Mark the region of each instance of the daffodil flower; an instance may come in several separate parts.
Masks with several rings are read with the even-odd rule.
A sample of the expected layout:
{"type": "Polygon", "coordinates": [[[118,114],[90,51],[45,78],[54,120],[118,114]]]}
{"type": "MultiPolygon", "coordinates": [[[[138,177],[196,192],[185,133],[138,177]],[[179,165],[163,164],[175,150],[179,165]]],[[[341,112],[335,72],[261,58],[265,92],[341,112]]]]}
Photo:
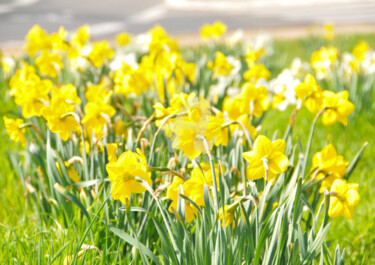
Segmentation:
{"type": "Polygon", "coordinates": [[[261,135],[256,138],[254,143],[253,150],[243,153],[243,156],[249,164],[247,168],[247,177],[252,180],[264,178],[268,181],[271,181],[275,179],[277,175],[286,171],[289,163],[288,159],[283,153],[285,149],[285,141],[280,139],[272,142],[266,137],[261,135]]]}
{"type": "Polygon", "coordinates": [[[347,90],[341,91],[337,93],[327,90],[323,92],[324,97],[323,100],[323,107],[326,109],[322,115],[322,121],[324,125],[330,125],[336,122],[336,121],[341,123],[347,127],[348,121],[348,116],[354,111],[355,107],[353,103],[348,100],[349,94],[347,90]]]}
{"type": "Polygon", "coordinates": [[[328,214],[331,217],[336,217],[340,215],[344,216],[346,218],[352,218],[354,211],[354,206],[359,203],[360,197],[358,191],[359,185],[355,183],[348,183],[344,180],[340,179],[336,179],[333,183],[330,192],[330,204],[328,214]]]}
{"type": "Polygon", "coordinates": [[[106,171],[107,169],[109,179],[112,184],[111,192],[113,199],[118,200],[125,204],[126,199],[129,199],[132,193],[143,193],[146,189],[134,178],[140,177],[151,185],[151,173],[147,171],[148,166],[144,155],[141,150],[137,149],[137,152],[127,151],[122,154],[116,161],[109,162],[106,166],[106,171]]]}

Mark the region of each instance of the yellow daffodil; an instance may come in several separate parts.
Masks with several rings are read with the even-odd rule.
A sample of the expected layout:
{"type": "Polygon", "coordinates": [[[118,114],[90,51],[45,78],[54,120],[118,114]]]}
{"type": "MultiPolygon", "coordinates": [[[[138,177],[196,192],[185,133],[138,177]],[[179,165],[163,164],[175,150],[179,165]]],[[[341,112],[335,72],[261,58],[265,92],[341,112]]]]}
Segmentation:
{"type": "Polygon", "coordinates": [[[151,175],[148,171],[147,163],[143,153],[137,148],[137,152],[127,151],[122,154],[116,161],[110,162],[106,165],[106,169],[108,173],[108,177],[112,184],[111,192],[113,199],[120,200],[124,205],[126,199],[129,199],[132,193],[143,193],[146,189],[134,178],[138,176],[147,182],[151,185],[152,183],[151,179],[151,175]]]}
{"type": "Polygon", "coordinates": [[[332,41],[334,39],[335,33],[334,28],[334,24],[332,23],[328,23],[324,24],[324,37],[326,41],[332,41]]]}
{"type": "MultiPolygon", "coordinates": [[[[80,181],[80,178],[77,172],[74,168],[73,164],[70,164],[67,160],[66,162],[65,160],[64,165],[67,171],[68,176],[72,181],[76,183],[80,181]]],[[[56,164],[56,166],[60,174],[61,175],[62,175],[61,168],[60,169],[60,165],[57,161],[56,164]]]]}
{"type": "Polygon", "coordinates": [[[222,145],[225,146],[228,144],[229,133],[228,132],[228,128],[227,126],[223,127],[224,124],[226,124],[225,119],[223,113],[219,111],[215,116],[211,116],[209,121],[205,135],[206,139],[209,141],[214,140],[216,146],[222,145]]]}
{"type": "Polygon", "coordinates": [[[120,136],[124,138],[125,140],[127,137],[127,128],[125,122],[121,120],[116,120],[115,127],[115,134],[116,136],[120,136]]]}
{"type": "Polygon", "coordinates": [[[102,42],[97,42],[93,44],[93,47],[88,57],[96,68],[98,68],[103,65],[106,61],[110,60],[114,56],[114,52],[113,50],[109,48],[109,45],[107,41],[100,41],[102,42]]]}
{"type": "Polygon", "coordinates": [[[330,199],[330,204],[328,213],[330,217],[336,217],[340,215],[344,216],[346,218],[353,218],[354,206],[359,203],[360,197],[358,191],[359,185],[355,183],[348,183],[342,179],[336,179],[333,183],[330,192],[331,192],[330,199]]]}
{"type": "Polygon", "coordinates": [[[43,116],[46,120],[48,124],[49,129],[54,133],[58,133],[60,137],[63,141],[67,141],[69,139],[71,131],[75,132],[79,131],[79,126],[78,122],[75,117],[69,114],[70,113],[74,112],[74,107],[72,104],[68,103],[60,97],[54,97],[50,102],[49,106],[43,108],[43,116]]]}
{"type": "Polygon", "coordinates": [[[117,155],[118,144],[116,143],[109,143],[107,144],[108,160],[109,162],[113,162],[117,161],[118,158],[117,155]]]}
{"type": "Polygon", "coordinates": [[[271,72],[266,68],[264,64],[255,64],[248,67],[250,68],[243,74],[244,79],[251,82],[255,83],[260,79],[267,79],[271,76],[271,72]]]}
{"type": "Polygon", "coordinates": [[[241,105],[240,105],[236,107],[240,108],[242,113],[244,113],[252,115],[256,117],[261,117],[264,111],[265,111],[269,108],[270,104],[268,97],[267,89],[264,87],[258,87],[256,86],[252,83],[247,82],[243,85],[242,98],[241,105]]]}
{"type": "Polygon", "coordinates": [[[305,77],[304,82],[301,83],[294,88],[297,99],[298,99],[303,102],[303,104],[311,113],[315,113],[319,112],[322,108],[323,98],[323,93],[321,88],[317,83],[315,79],[311,74],[307,74],[305,77]]]}
{"type": "Polygon", "coordinates": [[[188,191],[189,192],[187,196],[195,203],[199,206],[203,206],[205,205],[204,198],[204,185],[206,184],[208,187],[213,186],[213,178],[211,169],[206,171],[202,171],[199,167],[195,167],[192,172],[191,175],[190,179],[187,180],[184,184],[184,190],[188,191]]]}
{"type": "Polygon", "coordinates": [[[58,32],[55,32],[51,34],[50,39],[53,50],[58,51],[64,51],[64,52],[68,50],[68,44],[65,39],[68,34],[68,33],[63,26],[60,26],[58,32]]]}
{"type": "Polygon", "coordinates": [[[327,46],[329,47],[322,47],[318,50],[313,52],[311,56],[310,61],[312,67],[316,73],[316,74],[319,80],[320,79],[327,78],[331,73],[334,62],[337,60],[338,52],[336,48],[332,46],[327,46]]]}
{"type": "MultiPolygon", "coordinates": [[[[167,190],[167,198],[171,199],[172,201],[171,205],[169,207],[169,211],[173,213],[173,212],[172,208],[177,211],[178,204],[179,190],[180,186],[182,187],[182,191],[185,196],[189,197],[189,195],[190,191],[185,189],[184,188],[184,180],[178,177],[174,177],[173,181],[172,182],[169,186],[167,190]]],[[[197,209],[189,203],[188,202],[184,200],[185,204],[185,218],[187,223],[191,222],[194,218],[197,212],[197,209]]]]}
{"type": "Polygon", "coordinates": [[[231,205],[224,205],[224,211],[222,206],[218,212],[218,219],[222,221],[225,219],[225,223],[222,223],[222,227],[226,227],[232,224],[234,220],[235,216],[235,212],[238,207],[239,203],[235,203],[231,205]]]}
{"type": "Polygon", "coordinates": [[[7,118],[5,115],[3,118],[6,131],[12,141],[16,142],[20,142],[23,146],[26,146],[25,130],[24,126],[23,129],[21,126],[26,123],[21,119],[15,119],[7,118]]]}
{"type": "MultiPolygon", "coordinates": [[[[127,96],[131,94],[139,95],[143,92],[149,89],[151,82],[145,72],[146,71],[142,63],[135,71],[129,64],[123,63],[121,68],[116,71],[114,77],[114,82],[115,84],[114,89],[115,93],[120,94],[127,96]]],[[[144,62],[143,58],[141,62],[144,62]]]]}
{"type": "Polygon", "coordinates": [[[24,63],[23,69],[17,71],[15,76],[13,76],[10,82],[10,95],[15,96],[15,103],[22,108],[22,113],[25,118],[30,118],[33,116],[38,116],[38,117],[42,115],[42,110],[49,101],[49,96],[48,94],[51,89],[53,84],[50,80],[41,80],[39,76],[35,72],[34,68],[24,63]]]}
{"type": "Polygon", "coordinates": [[[223,104],[223,111],[227,113],[230,120],[235,120],[239,117],[244,114],[248,114],[250,113],[245,113],[245,109],[238,107],[244,105],[243,101],[243,97],[240,95],[239,95],[232,98],[233,97],[225,97],[223,104]]]}
{"type": "Polygon", "coordinates": [[[167,49],[168,51],[173,52],[178,50],[178,45],[176,41],[170,38],[164,28],[159,25],[156,25],[155,27],[148,31],[151,37],[151,40],[149,44],[149,53],[155,55],[159,53],[159,52],[167,49]]]}
{"type": "Polygon", "coordinates": [[[284,155],[285,145],[285,141],[280,139],[272,142],[266,137],[261,135],[256,138],[254,143],[253,150],[243,153],[243,156],[249,164],[247,171],[247,177],[252,180],[263,178],[267,178],[267,180],[274,180],[278,174],[285,172],[287,169],[289,162],[288,158],[284,155]]]}
{"type": "Polygon", "coordinates": [[[312,164],[312,168],[317,170],[312,174],[313,178],[318,179],[323,179],[321,185],[320,192],[322,193],[325,189],[329,190],[334,180],[342,177],[345,175],[347,167],[349,163],[345,161],[343,156],[337,154],[335,148],[331,143],[324,148],[313,156],[312,164]]]}
{"type": "Polygon", "coordinates": [[[234,67],[227,59],[227,58],[222,52],[218,51],[215,54],[215,60],[213,61],[208,62],[208,68],[212,70],[215,76],[229,76],[234,67]]]}
{"type": "Polygon", "coordinates": [[[260,48],[261,49],[254,50],[253,47],[250,46],[246,54],[246,62],[249,68],[255,66],[255,62],[257,62],[265,52],[264,49],[260,48]]]}
{"type": "Polygon", "coordinates": [[[79,28],[76,32],[72,37],[70,42],[72,46],[74,46],[78,48],[83,48],[87,43],[90,39],[90,29],[89,25],[86,24],[79,28]]]}
{"type": "Polygon", "coordinates": [[[348,99],[350,93],[346,90],[335,93],[331,91],[327,90],[323,92],[324,97],[323,98],[323,107],[326,108],[322,116],[322,121],[324,125],[330,125],[336,122],[336,121],[341,123],[347,127],[348,121],[348,116],[354,111],[355,107],[348,99]]]}
{"type": "Polygon", "coordinates": [[[98,102],[105,103],[105,104],[109,103],[111,97],[113,93],[113,91],[108,89],[109,84],[108,84],[106,80],[103,79],[100,83],[96,85],[92,85],[92,84],[88,86],[85,94],[87,102],[94,102],[92,103],[98,102]]]}
{"type": "Polygon", "coordinates": [[[52,88],[52,98],[60,98],[68,103],[77,105],[81,104],[81,100],[77,94],[77,90],[75,86],[71,84],[68,84],[64,85],[59,88],[52,88]]]}
{"type": "Polygon", "coordinates": [[[357,60],[359,61],[363,61],[366,53],[367,52],[369,51],[369,45],[366,41],[362,40],[353,48],[352,53],[357,60]]]}
{"type": "Polygon", "coordinates": [[[173,126],[173,132],[175,136],[172,145],[173,148],[182,150],[187,157],[191,160],[197,157],[201,153],[206,151],[203,142],[203,138],[205,134],[209,121],[210,113],[210,105],[205,99],[201,99],[195,103],[193,102],[189,102],[190,105],[187,110],[187,115],[182,116],[177,118],[173,126]]]}
{"type": "Polygon", "coordinates": [[[90,102],[86,104],[85,109],[85,115],[82,120],[82,124],[86,126],[88,130],[88,134],[89,132],[90,136],[93,130],[95,131],[95,136],[101,136],[103,133],[103,126],[107,124],[107,119],[108,119],[112,118],[115,113],[115,109],[110,105],[109,105],[102,103],[97,102],[97,103],[90,102]]]}
{"type": "Polygon", "coordinates": [[[217,21],[212,24],[213,25],[208,24],[204,24],[201,28],[200,31],[202,38],[207,39],[214,38],[212,39],[217,39],[221,37],[227,30],[227,26],[223,23],[221,21],[217,21]]]}
{"type": "Polygon", "coordinates": [[[55,53],[53,53],[44,50],[42,54],[40,56],[36,58],[35,63],[39,70],[40,74],[49,76],[53,78],[57,77],[58,73],[60,72],[63,67],[62,58],[59,54],[55,53]]]}
{"type": "Polygon", "coordinates": [[[49,37],[47,32],[38,25],[34,25],[29,31],[25,38],[26,45],[26,49],[30,56],[34,56],[39,50],[47,50],[53,47],[52,46],[52,45],[49,37]]]}
{"type": "Polygon", "coordinates": [[[130,41],[131,40],[130,35],[126,32],[122,32],[117,35],[116,36],[116,40],[118,45],[123,46],[127,45],[130,41]]]}

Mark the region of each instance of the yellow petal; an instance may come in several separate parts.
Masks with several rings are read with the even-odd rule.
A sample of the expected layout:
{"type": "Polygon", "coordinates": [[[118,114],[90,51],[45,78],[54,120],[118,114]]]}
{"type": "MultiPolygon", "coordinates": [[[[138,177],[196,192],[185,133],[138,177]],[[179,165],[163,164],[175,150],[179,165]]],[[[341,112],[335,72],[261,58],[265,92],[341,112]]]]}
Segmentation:
{"type": "Polygon", "coordinates": [[[271,153],[273,148],[272,143],[268,138],[262,135],[261,135],[257,137],[254,143],[254,147],[253,149],[257,157],[266,157],[271,153]]]}
{"type": "Polygon", "coordinates": [[[358,192],[357,191],[353,189],[349,189],[346,194],[346,198],[350,206],[354,206],[354,205],[358,204],[359,200],[360,200],[360,196],[358,192]]]}
{"type": "Polygon", "coordinates": [[[279,139],[272,142],[273,149],[275,152],[279,152],[284,153],[286,145],[285,141],[281,139],[279,139]]]}
{"type": "Polygon", "coordinates": [[[331,217],[336,217],[340,215],[343,210],[343,205],[341,201],[336,197],[335,196],[331,196],[330,199],[330,204],[328,214],[331,217]]]}
{"type": "Polygon", "coordinates": [[[274,152],[269,160],[269,169],[272,173],[277,174],[279,174],[286,171],[288,166],[289,162],[288,158],[282,153],[280,152],[274,152]]]}
{"type": "Polygon", "coordinates": [[[335,192],[339,194],[345,194],[347,191],[347,185],[345,180],[340,179],[336,179],[333,183],[331,188],[331,192],[335,192]]]}

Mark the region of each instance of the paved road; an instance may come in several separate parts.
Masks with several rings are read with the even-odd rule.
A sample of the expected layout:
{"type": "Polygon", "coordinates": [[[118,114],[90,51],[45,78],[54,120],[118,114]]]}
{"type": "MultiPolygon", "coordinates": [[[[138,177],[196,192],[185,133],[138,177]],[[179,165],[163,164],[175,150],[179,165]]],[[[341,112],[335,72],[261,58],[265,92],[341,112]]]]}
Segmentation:
{"type": "Polygon", "coordinates": [[[202,24],[206,22],[212,22],[219,19],[226,23],[231,30],[241,28],[248,29],[276,27],[301,26],[322,23],[329,21],[339,24],[368,23],[375,24],[375,0],[74,0],[0,0],[0,44],[19,43],[33,24],[39,24],[50,32],[56,31],[61,24],[71,31],[86,23],[90,23],[92,35],[97,38],[112,37],[117,33],[123,30],[133,33],[142,33],[157,23],[165,27],[170,33],[188,33],[197,32],[202,24]]]}

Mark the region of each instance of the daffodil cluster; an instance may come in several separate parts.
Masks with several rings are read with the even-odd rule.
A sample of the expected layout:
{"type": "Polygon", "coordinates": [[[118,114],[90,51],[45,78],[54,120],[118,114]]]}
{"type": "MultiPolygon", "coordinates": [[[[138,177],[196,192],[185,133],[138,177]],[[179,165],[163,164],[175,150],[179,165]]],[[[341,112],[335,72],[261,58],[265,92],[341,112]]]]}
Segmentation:
{"type": "MultiPolygon", "coordinates": [[[[359,201],[358,184],[347,182],[349,163],[336,150],[332,143],[324,147],[313,141],[313,134],[319,118],[325,126],[339,123],[348,126],[350,114],[354,112],[355,106],[348,90],[331,87],[333,77],[341,74],[350,79],[357,75],[366,75],[375,71],[375,54],[364,40],[358,43],[350,54],[341,52],[330,43],[312,52],[309,64],[297,58],[287,67],[278,72],[271,67],[268,59],[272,52],[270,41],[265,37],[247,41],[236,36],[230,37],[232,45],[225,49],[217,44],[227,31],[226,25],[218,21],[211,25],[207,24],[201,28],[201,35],[207,45],[207,50],[182,52],[177,42],[159,25],[143,34],[134,37],[123,31],[116,37],[116,44],[112,46],[106,41],[92,41],[89,25],[84,25],[71,34],[61,27],[58,32],[49,34],[39,26],[32,27],[25,39],[26,59],[14,65],[9,59],[1,57],[1,65],[9,80],[9,93],[20,110],[4,117],[4,126],[10,138],[35,153],[38,146],[49,165],[38,166],[38,175],[41,182],[48,178],[58,192],[65,194],[79,192],[82,203],[66,198],[82,208],[94,209],[90,203],[99,202],[102,194],[111,194],[116,207],[124,203],[127,213],[135,209],[146,212],[142,207],[151,201],[147,194],[159,203],[166,204],[167,213],[188,225],[201,217],[200,211],[212,200],[214,207],[214,220],[220,222],[223,229],[236,228],[239,222],[248,221],[252,212],[267,208],[272,211],[280,211],[279,206],[290,199],[291,194],[284,194],[284,188],[294,185],[306,202],[313,195],[315,204],[322,202],[319,196],[327,196],[324,203],[330,202],[328,213],[331,217],[342,215],[348,218],[353,217],[353,208],[359,201]],[[293,128],[302,106],[315,116],[308,144],[294,143],[293,128]],[[266,113],[277,110],[278,117],[290,113],[290,122],[279,130],[285,130],[285,135],[263,128],[266,113]],[[311,144],[319,151],[313,157],[309,157],[311,144]],[[272,190],[272,202],[258,203],[271,197],[265,190],[272,190]]],[[[326,25],[326,39],[330,42],[334,37],[333,28],[326,25]]]]}

